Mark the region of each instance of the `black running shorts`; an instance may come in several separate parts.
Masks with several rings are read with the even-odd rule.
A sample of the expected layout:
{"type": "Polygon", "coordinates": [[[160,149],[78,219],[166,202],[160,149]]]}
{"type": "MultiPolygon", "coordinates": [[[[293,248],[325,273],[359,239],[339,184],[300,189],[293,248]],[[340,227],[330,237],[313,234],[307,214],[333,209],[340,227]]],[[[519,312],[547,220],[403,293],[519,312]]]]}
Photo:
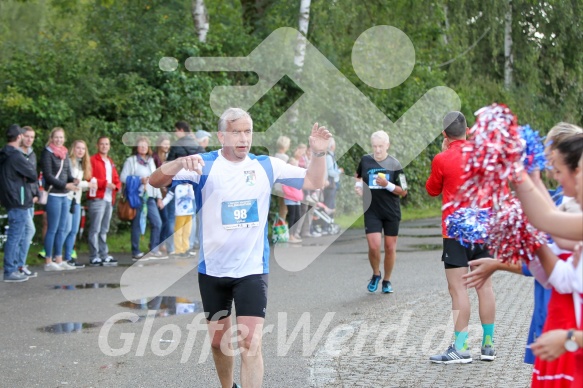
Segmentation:
{"type": "Polygon", "coordinates": [[[381,219],[376,215],[369,212],[365,212],[364,216],[365,232],[366,234],[373,233],[381,233],[384,229],[384,236],[398,236],[400,221],[396,220],[381,219]]]}
{"type": "Polygon", "coordinates": [[[444,238],[443,241],[443,247],[442,260],[444,263],[445,269],[468,267],[469,265],[469,261],[488,257],[492,257],[486,244],[475,244],[467,248],[463,246],[460,242],[454,239],[444,238]]]}
{"type": "Polygon", "coordinates": [[[268,274],[252,275],[241,278],[219,277],[215,277],[200,273],[198,275],[199,287],[204,311],[209,321],[216,321],[231,315],[233,301],[235,302],[236,312],[237,316],[251,316],[265,318],[267,301],[268,278],[268,274]]]}

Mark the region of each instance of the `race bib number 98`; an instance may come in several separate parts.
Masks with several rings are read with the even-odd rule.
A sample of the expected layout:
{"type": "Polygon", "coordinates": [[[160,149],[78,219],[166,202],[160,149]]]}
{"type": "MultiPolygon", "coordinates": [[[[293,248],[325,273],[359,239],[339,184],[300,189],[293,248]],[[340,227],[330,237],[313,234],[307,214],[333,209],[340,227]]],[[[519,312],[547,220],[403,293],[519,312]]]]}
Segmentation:
{"type": "Polygon", "coordinates": [[[222,224],[224,228],[228,230],[233,229],[254,227],[259,225],[258,208],[256,199],[251,199],[249,200],[242,200],[222,202],[221,217],[222,215],[222,224]]]}

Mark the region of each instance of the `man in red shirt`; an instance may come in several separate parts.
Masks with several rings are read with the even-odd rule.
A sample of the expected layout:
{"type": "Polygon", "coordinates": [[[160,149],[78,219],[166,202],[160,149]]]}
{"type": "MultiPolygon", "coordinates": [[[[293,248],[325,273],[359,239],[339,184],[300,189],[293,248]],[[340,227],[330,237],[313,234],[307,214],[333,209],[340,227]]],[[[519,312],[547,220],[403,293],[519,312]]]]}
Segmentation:
{"type": "MultiPolygon", "coordinates": [[[[466,248],[459,241],[447,237],[445,219],[460,207],[449,206],[442,211],[443,260],[449,290],[452,300],[455,336],[455,342],[444,353],[430,357],[430,361],[436,363],[466,363],[473,362],[467,343],[470,308],[469,296],[462,276],[468,273],[469,261],[490,256],[488,248],[485,244],[478,243],[466,248]]],[[[442,152],[435,156],[432,162],[431,174],[426,183],[426,189],[429,195],[434,196],[442,195],[442,201],[443,205],[450,203],[463,183],[462,178],[466,161],[462,148],[466,142],[467,124],[464,115],[459,112],[450,112],[445,117],[443,123],[444,130],[443,135],[442,152]]],[[[496,357],[493,342],[495,311],[495,299],[490,278],[481,288],[476,289],[479,302],[479,312],[483,330],[483,337],[480,360],[493,361],[496,357]]]]}
{"type": "Polygon", "coordinates": [[[92,177],[96,179],[97,187],[96,191],[93,196],[90,190],[87,195],[87,197],[89,203],[88,208],[90,224],[88,234],[91,266],[116,266],[118,261],[108,254],[108,248],[106,240],[112,214],[112,210],[117,192],[121,189],[121,183],[114,162],[107,156],[110,149],[110,142],[109,138],[101,136],[97,141],[98,153],[94,155],[90,158],[92,170],[92,177]]]}

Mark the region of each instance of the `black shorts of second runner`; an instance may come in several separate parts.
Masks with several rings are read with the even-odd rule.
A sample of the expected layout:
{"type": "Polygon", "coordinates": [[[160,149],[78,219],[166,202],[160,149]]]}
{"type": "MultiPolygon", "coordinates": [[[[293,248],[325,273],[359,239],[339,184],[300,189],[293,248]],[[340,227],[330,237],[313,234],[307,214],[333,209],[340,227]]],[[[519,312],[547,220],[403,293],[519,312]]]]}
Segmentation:
{"type": "Polygon", "coordinates": [[[475,244],[472,246],[466,248],[458,240],[447,238],[443,238],[443,247],[442,260],[444,263],[445,269],[468,267],[470,261],[488,257],[492,257],[486,244],[475,244]]]}
{"type": "Polygon", "coordinates": [[[381,233],[384,229],[384,236],[398,236],[400,220],[394,220],[384,219],[379,217],[371,212],[365,212],[364,216],[365,232],[366,234],[375,233],[381,233]]]}
{"type": "Polygon", "coordinates": [[[217,321],[223,318],[230,316],[233,304],[235,302],[237,316],[251,316],[265,318],[267,301],[268,278],[268,274],[251,275],[240,278],[222,277],[215,277],[199,273],[198,278],[203,307],[208,321],[217,321]]]}

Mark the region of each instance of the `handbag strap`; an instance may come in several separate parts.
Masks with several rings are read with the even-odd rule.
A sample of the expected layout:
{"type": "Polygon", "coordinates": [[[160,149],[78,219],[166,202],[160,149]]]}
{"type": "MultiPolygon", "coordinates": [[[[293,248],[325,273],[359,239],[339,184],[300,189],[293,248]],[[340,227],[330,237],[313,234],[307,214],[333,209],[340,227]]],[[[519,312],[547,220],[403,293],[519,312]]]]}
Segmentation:
{"type": "MultiPolygon", "coordinates": [[[[60,168],[57,173],[55,177],[57,179],[59,178],[60,174],[62,171],[64,164],[64,159],[61,159],[61,163],[60,168]]],[[[52,184],[47,191],[47,195],[52,190],[53,186],[52,184]]]]}

